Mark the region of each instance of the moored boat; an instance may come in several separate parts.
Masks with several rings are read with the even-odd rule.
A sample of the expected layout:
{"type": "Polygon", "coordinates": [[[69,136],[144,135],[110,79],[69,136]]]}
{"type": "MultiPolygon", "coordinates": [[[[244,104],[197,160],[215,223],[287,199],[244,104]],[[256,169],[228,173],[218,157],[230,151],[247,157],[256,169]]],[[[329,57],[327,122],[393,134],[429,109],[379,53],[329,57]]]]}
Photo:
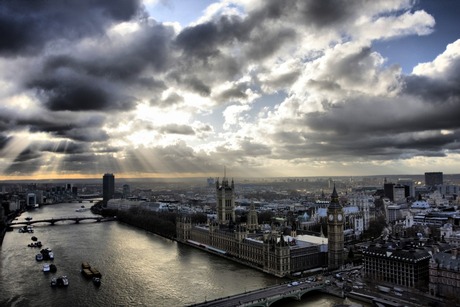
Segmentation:
{"type": "Polygon", "coordinates": [[[82,266],[81,272],[85,277],[90,278],[96,277],[101,279],[102,275],[96,268],[89,266],[91,265],[87,262],[82,262],[81,268],[82,266]]]}
{"type": "Polygon", "coordinates": [[[101,278],[99,277],[93,277],[92,279],[93,283],[97,286],[100,286],[101,284],[101,278]]]}
{"type": "Polygon", "coordinates": [[[64,275],[56,278],[52,278],[50,284],[50,285],[54,287],[54,286],[61,287],[65,287],[69,285],[69,282],[67,276],[64,275]]]}
{"type": "Polygon", "coordinates": [[[69,284],[69,282],[67,276],[61,276],[57,278],[57,283],[59,287],[59,285],[64,286],[68,286],[69,284]]]}
{"type": "Polygon", "coordinates": [[[36,258],[37,261],[42,261],[43,260],[43,256],[40,252],[40,254],[36,254],[35,258],[36,258]]]}
{"type": "Polygon", "coordinates": [[[46,272],[44,273],[49,272],[50,272],[50,264],[46,263],[43,265],[43,272],[46,272]]]}
{"type": "Polygon", "coordinates": [[[51,249],[47,247],[47,248],[42,249],[40,252],[42,255],[44,260],[53,260],[54,258],[54,254],[51,249]]]}
{"type": "Polygon", "coordinates": [[[57,269],[56,265],[52,264],[48,265],[50,266],[50,272],[56,272],[57,270],[57,269]]]}

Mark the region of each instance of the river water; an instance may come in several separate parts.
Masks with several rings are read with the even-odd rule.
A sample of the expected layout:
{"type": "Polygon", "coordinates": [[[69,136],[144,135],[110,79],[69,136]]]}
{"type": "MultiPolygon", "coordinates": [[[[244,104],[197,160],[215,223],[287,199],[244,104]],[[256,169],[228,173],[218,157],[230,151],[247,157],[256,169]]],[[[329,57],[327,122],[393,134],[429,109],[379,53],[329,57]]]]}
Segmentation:
{"type": "MultiPolygon", "coordinates": [[[[11,232],[7,232],[0,250],[0,306],[184,306],[261,288],[283,282],[283,280],[205,252],[115,221],[98,223],[90,220],[76,224],[70,221],[57,223],[53,227],[46,224],[38,224],[34,226],[34,234],[19,233],[17,228],[11,232]],[[43,246],[53,249],[55,258],[52,262],[57,266],[57,273],[43,273],[42,268],[45,262],[37,262],[34,257],[41,249],[28,247],[32,236],[36,236],[43,246]],[[103,273],[102,285],[97,287],[80,273],[81,261],[86,261],[103,273]],[[50,286],[51,277],[67,275],[70,285],[66,288],[55,288],[50,286]]],[[[29,216],[36,220],[47,218],[82,216],[95,216],[89,211],[75,212],[83,204],[77,203],[49,205],[22,214],[17,220],[22,221],[29,216]]],[[[320,294],[314,294],[300,301],[278,302],[276,306],[332,306],[343,301],[337,298],[320,294]]],[[[90,203],[82,203],[88,207],[90,203]]]]}

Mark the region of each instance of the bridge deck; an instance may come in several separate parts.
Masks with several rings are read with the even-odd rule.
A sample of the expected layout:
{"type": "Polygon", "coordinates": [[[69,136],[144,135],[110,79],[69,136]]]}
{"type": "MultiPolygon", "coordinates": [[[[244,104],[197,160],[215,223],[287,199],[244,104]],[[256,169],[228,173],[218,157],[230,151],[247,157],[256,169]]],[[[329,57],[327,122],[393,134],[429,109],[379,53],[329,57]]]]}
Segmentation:
{"type": "Polygon", "coordinates": [[[100,216],[75,216],[73,217],[65,217],[53,218],[37,220],[33,220],[16,222],[12,222],[8,223],[8,226],[23,225],[29,225],[39,223],[48,223],[52,225],[53,225],[57,222],[64,221],[74,221],[75,223],[79,223],[80,221],[87,220],[95,220],[96,222],[109,221],[115,220],[115,218],[107,218],[100,216]]]}
{"type": "Polygon", "coordinates": [[[311,291],[318,291],[325,292],[342,297],[341,291],[333,291],[336,289],[328,289],[333,286],[329,286],[319,282],[317,283],[302,283],[296,286],[289,286],[286,284],[277,285],[261,289],[243,293],[210,301],[207,301],[189,306],[198,307],[207,307],[216,306],[220,307],[241,306],[251,307],[262,306],[267,307],[279,300],[289,298],[297,300],[301,300],[302,296],[311,291]]]}

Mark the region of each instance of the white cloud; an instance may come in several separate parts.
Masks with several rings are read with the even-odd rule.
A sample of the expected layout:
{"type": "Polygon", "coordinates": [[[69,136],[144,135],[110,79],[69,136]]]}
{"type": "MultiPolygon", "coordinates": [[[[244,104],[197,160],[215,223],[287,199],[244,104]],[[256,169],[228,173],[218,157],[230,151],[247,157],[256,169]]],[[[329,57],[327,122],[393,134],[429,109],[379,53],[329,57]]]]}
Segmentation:
{"type": "Polygon", "coordinates": [[[452,43],[447,46],[445,52],[436,57],[434,61],[426,63],[420,63],[414,68],[412,73],[416,75],[433,77],[442,78],[444,73],[451,68],[459,61],[460,57],[460,39],[452,43]]]}

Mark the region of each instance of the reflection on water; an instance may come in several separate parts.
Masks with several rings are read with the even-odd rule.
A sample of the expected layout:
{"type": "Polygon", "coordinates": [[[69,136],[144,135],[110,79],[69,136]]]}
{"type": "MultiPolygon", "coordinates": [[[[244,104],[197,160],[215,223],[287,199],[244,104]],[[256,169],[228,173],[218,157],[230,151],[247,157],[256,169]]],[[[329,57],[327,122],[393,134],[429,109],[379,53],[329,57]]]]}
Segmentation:
{"type": "MultiPolygon", "coordinates": [[[[182,306],[256,289],[282,282],[277,278],[204,252],[117,222],[96,223],[90,220],[76,224],[69,222],[58,222],[55,226],[41,225],[34,226],[34,234],[8,232],[0,249],[0,306],[56,306],[65,304],[75,306],[133,306],[182,306]],[[35,261],[35,255],[41,249],[26,247],[31,241],[31,236],[35,236],[43,243],[43,247],[50,247],[55,255],[54,263],[58,269],[56,273],[42,273],[42,263],[35,261]],[[101,287],[96,287],[80,273],[81,261],[87,261],[103,274],[101,287]],[[51,276],[67,275],[69,279],[69,288],[50,288],[51,276]]],[[[90,211],[78,212],[74,211],[82,204],[68,204],[50,205],[21,215],[19,221],[30,215],[35,220],[46,218],[70,216],[93,216],[90,211]]],[[[335,298],[318,294],[300,302],[284,302],[281,306],[329,306],[342,301],[335,298]]]]}

